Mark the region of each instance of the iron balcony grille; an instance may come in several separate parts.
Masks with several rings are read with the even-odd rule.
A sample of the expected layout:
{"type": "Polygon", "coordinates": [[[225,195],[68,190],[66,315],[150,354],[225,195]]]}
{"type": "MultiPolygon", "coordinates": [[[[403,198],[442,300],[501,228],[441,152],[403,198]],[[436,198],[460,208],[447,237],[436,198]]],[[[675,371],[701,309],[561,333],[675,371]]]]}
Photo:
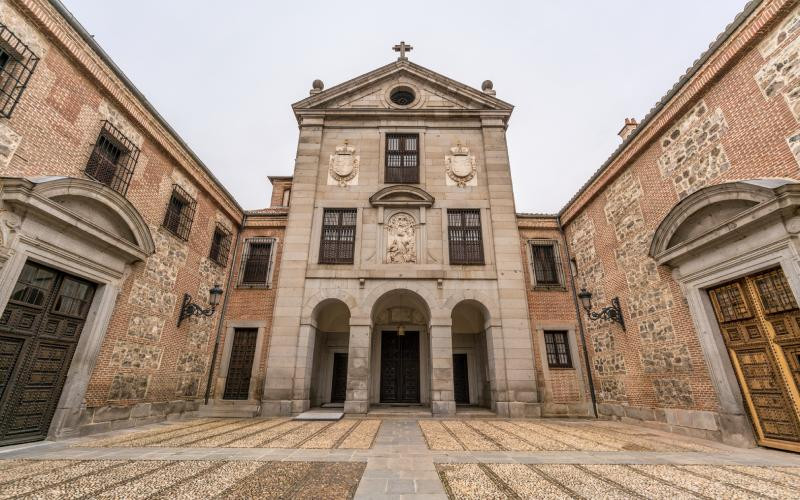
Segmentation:
{"type": "Polygon", "coordinates": [[[319,258],[319,264],[352,264],[354,260],[354,250],[357,214],[357,209],[325,209],[323,213],[323,220],[319,258]]]}
{"type": "Polygon", "coordinates": [[[240,284],[251,286],[263,286],[267,285],[271,265],[272,251],[274,244],[274,239],[270,238],[259,237],[246,240],[242,260],[241,275],[240,284]]]}
{"type": "Polygon", "coordinates": [[[419,138],[417,134],[387,134],[386,139],[386,162],[385,183],[419,183],[419,173],[418,150],[419,138]]]}
{"type": "Polygon", "coordinates": [[[448,217],[448,235],[450,264],[464,265],[477,264],[484,264],[484,257],[482,241],[482,229],[479,209],[449,209],[447,213],[448,217]]]}
{"type": "Polygon", "coordinates": [[[173,191],[168,204],[163,223],[163,227],[178,237],[184,240],[188,240],[191,227],[196,207],[196,202],[184,189],[177,185],[173,185],[173,191]]]}
{"type": "Polygon", "coordinates": [[[560,258],[557,245],[554,241],[530,241],[531,253],[534,275],[534,285],[540,287],[558,287],[563,286],[560,258]]]}
{"type": "Polygon", "coordinates": [[[90,177],[108,186],[122,195],[126,194],[140,151],[126,136],[109,122],[104,121],[99,135],[86,166],[85,173],[90,177]]]}
{"type": "Polygon", "coordinates": [[[18,38],[4,24],[0,23],[0,116],[10,118],[26,87],[40,59],[18,38]]]}
{"type": "Polygon", "coordinates": [[[231,232],[221,224],[217,223],[212,238],[211,246],[209,252],[209,258],[214,262],[221,266],[225,266],[228,258],[231,240],[231,232]]]}
{"type": "Polygon", "coordinates": [[[566,331],[545,331],[544,335],[548,366],[551,368],[572,368],[572,364],[568,339],[568,335],[566,331]]]}

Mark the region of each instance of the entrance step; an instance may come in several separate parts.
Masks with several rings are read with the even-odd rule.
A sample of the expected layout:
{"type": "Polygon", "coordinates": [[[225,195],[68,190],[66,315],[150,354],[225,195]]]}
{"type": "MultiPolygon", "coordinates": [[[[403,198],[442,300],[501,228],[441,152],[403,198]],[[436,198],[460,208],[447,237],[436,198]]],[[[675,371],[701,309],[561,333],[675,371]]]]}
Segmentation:
{"type": "Polygon", "coordinates": [[[471,418],[497,418],[497,416],[494,412],[487,408],[472,406],[465,406],[457,405],[456,410],[456,417],[471,418]]]}
{"type": "Polygon", "coordinates": [[[322,408],[311,410],[301,413],[294,418],[294,420],[302,420],[325,421],[336,421],[343,418],[344,412],[330,409],[322,408]]]}
{"type": "Polygon", "coordinates": [[[432,418],[431,408],[426,406],[416,405],[405,405],[407,406],[391,405],[378,405],[370,407],[368,413],[368,417],[393,418],[432,418]]]}
{"type": "Polygon", "coordinates": [[[241,402],[222,401],[200,406],[199,417],[226,418],[250,418],[258,416],[260,412],[260,405],[251,403],[241,402]]]}

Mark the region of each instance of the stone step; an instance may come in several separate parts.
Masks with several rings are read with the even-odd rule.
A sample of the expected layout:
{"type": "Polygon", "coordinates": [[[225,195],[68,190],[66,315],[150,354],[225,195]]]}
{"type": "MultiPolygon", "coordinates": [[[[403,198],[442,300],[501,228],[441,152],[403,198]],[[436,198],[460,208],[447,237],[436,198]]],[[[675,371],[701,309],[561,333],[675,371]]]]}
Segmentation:
{"type": "Polygon", "coordinates": [[[200,406],[199,411],[199,417],[234,418],[250,418],[258,416],[260,412],[260,405],[254,404],[226,404],[214,403],[200,406]]]}

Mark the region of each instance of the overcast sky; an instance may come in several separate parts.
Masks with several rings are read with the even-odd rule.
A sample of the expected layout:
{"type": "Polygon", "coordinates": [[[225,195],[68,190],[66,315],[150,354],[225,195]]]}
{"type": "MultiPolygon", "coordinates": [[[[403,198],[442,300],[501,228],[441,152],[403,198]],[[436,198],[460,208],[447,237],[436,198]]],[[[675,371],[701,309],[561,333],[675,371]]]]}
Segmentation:
{"type": "Polygon", "coordinates": [[[270,190],[267,175],[291,175],[297,140],[297,125],[289,105],[307,96],[313,80],[319,77],[329,87],[389,63],[397,57],[391,46],[403,39],[414,46],[410,60],[478,89],[483,80],[492,79],[498,97],[515,105],[507,136],[518,212],[556,212],[621,143],[616,135],[626,117],[642,118],[745,5],[745,0],[619,0],[458,1],[275,1],[139,0],[126,2],[103,0],[63,0],[68,8],[247,210],[266,206],[270,190]]]}

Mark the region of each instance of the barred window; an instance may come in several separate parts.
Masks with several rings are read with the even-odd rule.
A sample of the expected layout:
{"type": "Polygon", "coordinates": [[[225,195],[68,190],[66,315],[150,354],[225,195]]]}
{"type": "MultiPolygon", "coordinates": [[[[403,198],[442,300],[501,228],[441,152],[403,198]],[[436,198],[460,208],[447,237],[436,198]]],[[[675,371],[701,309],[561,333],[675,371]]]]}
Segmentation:
{"type": "Polygon", "coordinates": [[[386,162],[385,183],[419,183],[418,150],[419,138],[418,134],[387,134],[386,139],[386,162]]]}
{"type": "Polygon", "coordinates": [[[480,209],[449,209],[447,213],[448,217],[448,233],[450,264],[484,264],[484,256],[482,240],[482,231],[480,213],[480,209]]]}
{"type": "Polygon", "coordinates": [[[258,237],[245,240],[239,283],[243,285],[252,286],[264,286],[268,285],[269,272],[271,268],[272,250],[274,246],[274,238],[258,237]]]}
{"type": "Polygon", "coordinates": [[[196,202],[184,189],[177,185],[173,185],[173,191],[168,204],[163,223],[163,227],[178,237],[184,240],[188,240],[191,227],[196,207],[196,202]]]}
{"type": "Polygon", "coordinates": [[[357,213],[357,209],[324,209],[319,258],[319,264],[352,264],[354,260],[354,251],[357,213]]]}
{"type": "Polygon", "coordinates": [[[121,194],[125,195],[129,185],[139,154],[139,150],[133,143],[108,121],[104,121],[100,132],[85,169],[86,174],[96,180],[108,186],[121,194]]]}
{"type": "Polygon", "coordinates": [[[530,245],[531,259],[533,271],[533,281],[535,287],[562,287],[564,284],[561,262],[557,242],[550,240],[530,240],[530,245]]]}
{"type": "Polygon", "coordinates": [[[544,335],[548,367],[552,368],[572,368],[572,362],[571,358],[567,331],[544,331],[544,335]]]}
{"type": "Polygon", "coordinates": [[[0,23],[0,116],[10,118],[14,109],[19,101],[38,62],[39,58],[18,38],[4,24],[0,23]]]}
{"type": "Polygon", "coordinates": [[[231,240],[231,232],[221,224],[217,223],[213,234],[209,255],[210,259],[221,266],[226,266],[231,240]]]}

